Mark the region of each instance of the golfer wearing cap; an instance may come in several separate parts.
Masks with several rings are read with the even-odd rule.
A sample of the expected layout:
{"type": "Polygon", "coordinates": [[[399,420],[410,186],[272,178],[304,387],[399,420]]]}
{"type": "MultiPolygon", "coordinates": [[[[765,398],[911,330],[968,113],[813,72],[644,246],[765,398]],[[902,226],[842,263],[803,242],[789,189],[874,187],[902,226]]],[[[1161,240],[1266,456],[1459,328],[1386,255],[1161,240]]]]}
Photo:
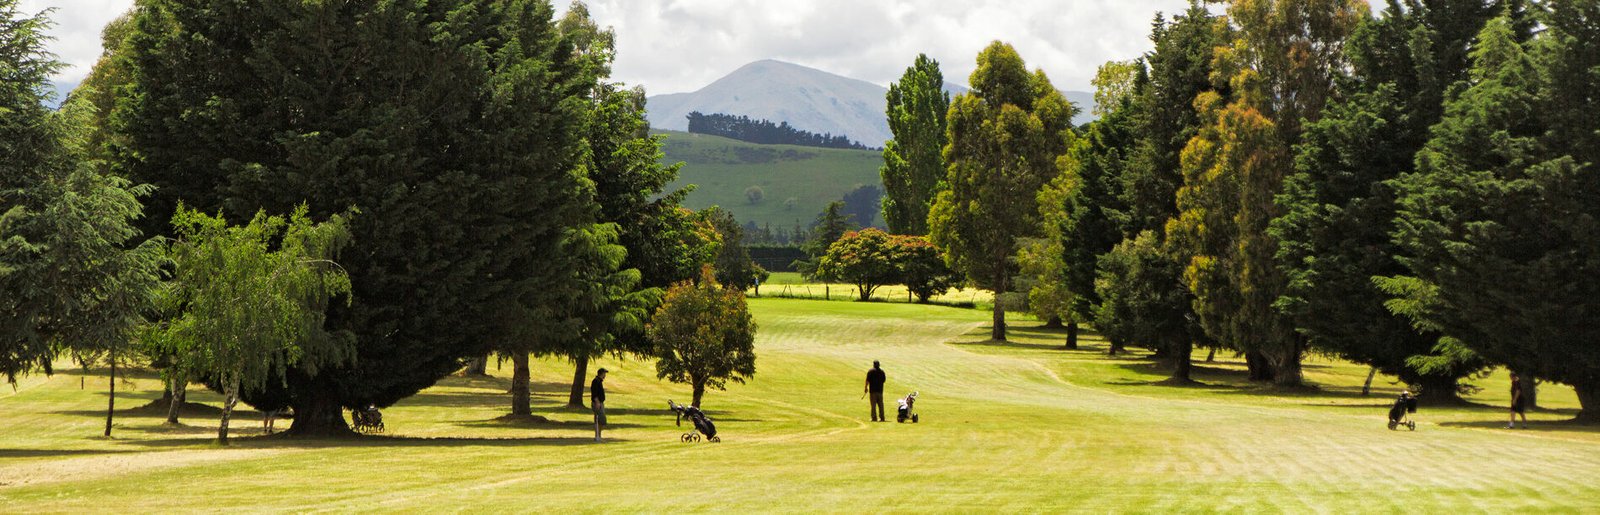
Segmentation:
{"type": "Polygon", "coordinates": [[[605,397],[605,393],[603,381],[608,371],[604,368],[599,368],[590,386],[591,400],[591,404],[594,415],[595,427],[595,442],[601,441],[601,432],[602,428],[606,423],[606,418],[604,405],[605,397]]]}

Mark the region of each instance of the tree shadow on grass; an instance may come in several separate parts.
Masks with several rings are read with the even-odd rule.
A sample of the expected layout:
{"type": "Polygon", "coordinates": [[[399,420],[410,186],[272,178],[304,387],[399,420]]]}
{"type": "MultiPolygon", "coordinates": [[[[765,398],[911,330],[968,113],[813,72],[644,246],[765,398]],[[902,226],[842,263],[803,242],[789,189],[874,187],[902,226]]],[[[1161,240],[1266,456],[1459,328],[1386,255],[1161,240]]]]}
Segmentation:
{"type": "Polygon", "coordinates": [[[972,341],[957,341],[949,342],[953,345],[960,347],[988,347],[1027,350],[1050,351],[1061,351],[1068,350],[1063,345],[1059,344],[1026,343],[1013,341],[1004,341],[989,339],[972,341]]]}
{"type": "Polygon", "coordinates": [[[1151,379],[1147,380],[1132,380],[1106,381],[1105,384],[1123,386],[1157,386],[1179,388],[1214,390],[1235,390],[1250,386],[1237,384],[1245,377],[1244,373],[1230,369],[1198,363],[1191,364],[1190,381],[1174,380],[1171,376],[1172,370],[1170,365],[1163,361],[1154,361],[1142,360],[1119,364],[1117,367],[1151,379]]]}
{"type": "MultiPolygon", "coordinates": [[[[121,430],[160,435],[215,435],[218,431],[218,426],[193,426],[181,423],[176,425],[164,424],[149,426],[132,426],[120,428],[121,430]]],[[[242,428],[238,423],[241,419],[235,418],[230,422],[230,434],[237,432],[246,434],[259,431],[259,421],[242,428]]]]}
{"type": "MultiPolygon", "coordinates": [[[[562,437],[515,437],[499,438],[477,437],[413,437],[374,435],[358,435],[342,438],[305,438],[291,437],[280,433],[268,436],[249,436],[231,437],[229,445],[224,448],[245,450],[260,449],[278,449],[299,450],[343,448],[430,447],[466,447],[473,446],[518,447],[587,445],[596,445],[591,432],[586,436],[562,437]]],[[[129,441],[128,444],[152,449],[192,447],[223,448],[217,446],[214,438],[171,438],[164,439],[129,441]]],[[[631,440],[606,436],[605,442],[622,442],[631,440]]]]}
{"type": "Polygon", "coordinates": [[[124,454],[142,452],[135,450],[111,449],[90,449],[74,450],[52,449],[0,449],[0,458],[21,458],[42,457],[53,458],[79,456],[87,456],[113,454],[124,454]]]}
{"type": "MultiPolygon", "coordinates": [[[[1506,429],[1507,421],[1503,418],[1488,420],[1462,421],[1451,421],[1439,422],[1438,425],[1443,427],[1489,429],[1496,429],[1515,433],[1566,432],[1600,434],[1600,424],[1592,423],[1581,423],[1571,419],[1555,421],[1535,421],[1525,426],[1520,422],[1515,430],[1506,429]]],[[[1558,412],[1569,412],[1575,416],[1577,411],[1571,410],[1559,410],[1558,412]]]]}
{"type": "MultiPolygon", "coordinates": [[[[592,430],[594,426],[593,419],[569,420],[552,420],[546,417],[538,415],[522,416],[507,415],[484,420],[454,422],[455,426],[474,428],[491,428],[540,429],[555,429],[562,430],[587,429],[592,430]]],[[[631,428],[644,427],[639,424],[608,422],[606,429],[631,428]]]]}

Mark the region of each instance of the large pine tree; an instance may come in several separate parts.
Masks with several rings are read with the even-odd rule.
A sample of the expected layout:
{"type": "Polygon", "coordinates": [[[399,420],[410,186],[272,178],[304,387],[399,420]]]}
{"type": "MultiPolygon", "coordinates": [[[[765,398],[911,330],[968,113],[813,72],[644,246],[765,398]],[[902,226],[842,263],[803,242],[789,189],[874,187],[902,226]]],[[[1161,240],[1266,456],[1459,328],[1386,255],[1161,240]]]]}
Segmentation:
{"type": "Polygon", "coordinates": [[[946,181],[951,188],[940,192],[930,213],[930,239],[945,251],[949,263],[980,287],[996,293],[992,332],[994,340],[1005,340],[1004,302],[999,299],[1011,289],[1013,277],[1019,272],[1015,259],[1019,238],[1037,235],[1039,219],[1037,195],[1041,188],[1057,175],[1057,161],[1070,147],[1074,138],[1070,119],[1078,110],[1057,91],[1042,71],[1028,72],[1022,59],[1010,45],[996,41],[978,55],[977,66],[969,81],[973,90],[954,99],[947,121],[948,142],[944,154],[948,167],[946,181]]]}
{"type": "Polygon", "coordinates": [[[83,360],[102,360],[111,366],[105,435],[111,436],[117,365],[127,359],[130,338],[153,303],[161,261],[158,243],[134,245],[138,232],[133,223],[142,213],[138,196],[150,190],[109,174],[90,149],[95,108],[86,96],[68,100],[58,112],[45,108],[49,74],[60,66],[45,50],[44,30],[50,25],[43,15],[23,16],[13,0],[0,0],[0,133],[0,293],[0,374],[13,383],[18,375],[38,370],[50,372],[52,360],[65,350],[83,360]]]}
{"type": "MultiPolygon", "coordinates": [[[[1057,242],[1063,286],[1072,298],[1069,310],[1067,348],[1077,348],[1077,323],[1093,320],[1101,300],[1095,288],[1098,259],[1122,240],[1122,226],[1126,224],[1127,207],[1121,203],[1121,183],[1137,140],[1136,130],[1142,118],[1143,105],[1134,100],[1147,86],[1142,63],[1136,62],[1136,78],[1125,85],[1105,83],[1096,94],[1114,101],[1115,105],[1101,106],[1103,117],[1091,123],[1083,136],[1058,163],[1060,173],[1039,196],[1046,226],[1043,231],[1057,242]],[[1125,95],[1118,96],[1108,91],[1119,87],[1126,90],[1125,95]]],[[[1114,355],[1125,342],[1119,335],[1109,335],[1112,339],[1110,350],[1114,355]]],[[[1120,63],[1109,63],[1101,68],[1101,77],[1120,63]]]]}
{"type": "Polygon", "coordinates": [[[1346,97],[1331,104],[1321,119],[1308,125],[1295,168],[1278,200],[1284,214],[1272,222],[1272,234],[1280,240],[1278,259],[1289,281],[1279,305],[1312,346],[1396,375],[1422,390],[1424,400],[1445,401],[1457,399],[1457,380],[1481,368],[1485,362],[1468,354],[1432,350],[1440,335],[1419,329],[1384,306],[1389,297],[1374,284],[1371,277],[1395,275],[1404,269],[1394,258],[1397,251],[1390,238],[1396,206],[1386,181],[1411,170],[1415,154],[1427,140],[1427,128],[1438,121],[1446,86],[1466,77],[1466,50],[1480,26],[1502,8],[1479,0],[1442,0],[1401,5],[1393,1],[1380,18],[1369,20],[1356,30],[1347,49],[1354,71],[1345,83],[1346,97]]]}
{"type": "MultiPolygon", "coordinates": [[[[120,166],[135,178],[160,186],[150,215],[163,222],[180,199],[204,211],[283,212],[305,201],[316,219],[354,207],[361,212],[350,221],[354,240],[344,260],[354,286],[354,304],[330,309],[328,327],[357,337],[355,365],[324,370],[315,376],[290,373],[287,394],[297,416],[292,432],[308,434],[346,431],[340,407],[392,404],[459,368],[461,358],[480,354],[498,342],[522,336],[533,314],[565,296],[556,286],[571,273],[551,259],[570,230],[591,219],[592,187],[578,166],[583,106],[596,81],[571,42],[554,26],[552,6],[540,1],[247,2],[153,0],[139,4],[124,53],[133,80],[117,117],[128,144],[119,151],[120,166]]],[[[245,393],[246,401],[285,396],[265,390],[245,393]]]]}
{"type": "Polygon", "coordinates": [[[1236,1],[1229,5],[1228,18],[1236,27],[1232,43],[1216,50],[1214,78],[1226,80],[1232,98],[1204,92],[1197,100],[1205,125],[1183,152],[1184,185],[1177,198],[1182,213],[1168,231],[1190,258],[1184,277],[1196,296],[1195,309],[1208,334],[1247,353],[1253,379],[1270,379],[1283,386],[1303,383],[1300,362],[1306,350],[1305,340],[1275,305],[1287,285],[1287,277],[1276,268],[1277,242],[1267,232],[1270,221],[1282,214],[1274,201],[1292,167],[1292,148],[1301,141],[1303,124],[1316,121],[1334,92],[1334,77],[1345,65],[1343,42],[1368,11],[1367,2],[1356,0],[1315,0],[1307,1],[1236,1]]]}
{"type": "Polygon", "coordinates": [[[1193,297],[1181,277],[1186,262],[1167,244],[1166,223],[1179,215],[1174,197],[1183,180],[1180,168],[1181,150],[1198,131],[1202,121],[1192,103],[1200,93],[1214,91],[1211,75],[1212,52],[1229,38],[1226,25],[1198,3],[1170,21],[1157,17],[1150,37],[1155,48],[1144,56],[1150,81],[1134,98],[1142,111],[1135,131],[1138,136],[1117,187],[1125,211],[1119,216],[1123,241],[1099,259],[1095,290],[1102,300],[1096,312],[1095,325],[1105,336],[1163,351],[1173,361],[1173,380],[1187,383],[1193,344],[1207,341],[1193,314],[1193,297]]]}
{"type": "Polygon", "coordinates": [[[1416,172],[1397,179],[1399,217],[1394,235],[1408,273],[1383,280],[1383,286],[1396,297],[1390,307],[1445,335],[1440,348],[1465,347],[1491,360],[1573,386],[1583,407],[1579,419],[1600,420],[1600,330],[1592,322],[1600,292],[1600,246],[1600,201],[1600,182],[1594,169],[1600,122],[1595,120],[1593,92],[1600,88],[1600,61],[1593,50],[1600,39],[1600,9],[1591,2],[1554,1],[1543,21],[1547,29],[1526,46],[1509,16],[1489,21],[1474,46],[1468,86],[1446,102],[1444,115],[1416,160],[1416,172]],[[1573,111],[1586,111],[1590,116],[1572,116],[1573,111]]]}

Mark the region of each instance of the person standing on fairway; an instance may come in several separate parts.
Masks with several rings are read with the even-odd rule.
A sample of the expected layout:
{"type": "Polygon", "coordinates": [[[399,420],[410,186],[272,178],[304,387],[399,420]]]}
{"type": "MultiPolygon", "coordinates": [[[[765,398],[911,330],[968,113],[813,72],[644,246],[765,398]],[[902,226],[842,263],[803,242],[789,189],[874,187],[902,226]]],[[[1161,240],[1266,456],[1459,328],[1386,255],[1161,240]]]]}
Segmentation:
{"type": "Polygon", "coordinates": [[[605,393],[603,381],[608,371],[604,368],[599,368],[590,386],[591,400],[591,406],[594,414],[595,430],[595,442],[601,441],[601,432],[603,427],[606,423],[606,418],[604,405],[605,399],[605,393]]]}
{"type": "Polygon", "coordinates": [[[884,413],[883,388],[886,381],[886,373],[881,369],[879,361],[874,360],[872,369],[867,374],[863,393],[870,395],[870,401],[869,412],[874,422],[887,421],[884,413]]]}
{"type": "Polygon", "coordinates": [[[1527,426],[1522,383],[1516,372],[1511,372],[1510,376],[1511,384],[1511,394],[1510,419],[1507,428],[1514,429],[1517,418],[1520,414],[1525,429],[1527,426]]]}

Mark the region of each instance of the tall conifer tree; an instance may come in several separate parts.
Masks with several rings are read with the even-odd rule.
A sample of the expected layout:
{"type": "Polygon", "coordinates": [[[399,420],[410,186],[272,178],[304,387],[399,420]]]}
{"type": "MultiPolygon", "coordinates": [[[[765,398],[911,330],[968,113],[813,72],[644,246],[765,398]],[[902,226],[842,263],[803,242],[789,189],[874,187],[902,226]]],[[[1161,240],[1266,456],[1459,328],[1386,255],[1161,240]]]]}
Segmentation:
{"type": "Polygon", "coordinates": [[[979,286],[996,293],[992,333],[994,340],[1005,340],[1004,295],[1009,292],[1018,267],[1015,261],[1019,238],[1038,235],[1039,218],[1036,196],[1042,187],[1057,175],[1057,159],[1068,151],[1074,138],[1070,119],[1078,110],[1057,91],[1042,71],[1029,73],[1021,57],[1010,45],[996,41],[980,53],[970,81],[973,90],[954,99],[947,121],[948,143],[943,154],[949,168],[946,180],[951,189],[940,192],[930,213],[930,239],[945,251],[949,263],[979,286]]]}
{"type": "Polygon", "coordinates": [[[946,143],[946,117],[950,103],[949,94],[944,91],[944,80],[937,61],[920,53],[912,66],[907,69],[899,82],[891,84],[887,96],[887,113],[889,126],[894,138],[886,142],[883,152],[884,164],[879,170],[886,191],[882,201],[884,218],[893,234],[927,235],[927,215],[939,186],[947,173],[942,153],[946,143]]]}

